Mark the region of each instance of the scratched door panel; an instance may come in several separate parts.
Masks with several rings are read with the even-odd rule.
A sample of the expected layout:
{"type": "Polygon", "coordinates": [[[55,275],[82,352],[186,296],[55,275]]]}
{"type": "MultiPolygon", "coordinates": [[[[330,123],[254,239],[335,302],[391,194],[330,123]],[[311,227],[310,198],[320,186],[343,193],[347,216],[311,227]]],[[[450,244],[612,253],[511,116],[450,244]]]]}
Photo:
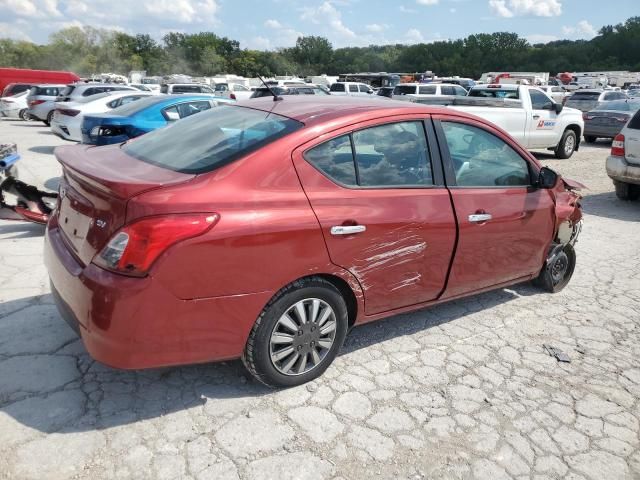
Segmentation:
{"type": "Polygon", "coordinates": [[[455,221],[448,192],[444,187],[418,188],[347,188],[332,181],[302,157],[302,149],[294,152],[293,159],[300,179],[321,226],[332,262],[348,270],[358,279],[365,293],[365,313],[369,315],[431,300],[437,298],[444,287],[455,241],[455,221]],[[331,235],[331,227],[342,225],[351,226],[358,225],[366,227],[366,231],[350,235],[331,235]]]}

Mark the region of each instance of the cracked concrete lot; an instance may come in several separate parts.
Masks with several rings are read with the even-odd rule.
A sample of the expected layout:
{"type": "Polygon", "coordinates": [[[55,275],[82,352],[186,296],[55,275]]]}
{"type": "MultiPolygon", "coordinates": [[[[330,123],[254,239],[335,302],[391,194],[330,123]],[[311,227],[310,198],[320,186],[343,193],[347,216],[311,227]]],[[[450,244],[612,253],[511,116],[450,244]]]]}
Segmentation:
{"type": "MultiPolygon", "coordinates": [[[[542,294],[529,285],[520,285],[360,327],[351,332],[341,355],[322,378],[299,388],[272,392],[250,379],[239,362],[129,372],[110,369],[93,361],[54,308],[42,259],[42,227],[0,221],[0,478],[5,479],[316,479],[437,479],[640,479],[640,204],[618,202],[603,167],[610,146],[605,143],[584,147],[570,160],[561,161],[541,152],[543,163],[590,186],[584,201],[585,225],[577,247],[578,262],[573,281],[558,295],[542,294]],[[542,350],[546,342],[568,353],[572,363],[559,363],[542,350]]],[[[37,122],[0,121],[0,138],[17,142],[23,156],[21,176],[54,189],[59,171],[51,153],[52,147],[63,143],[37,122]]]]}

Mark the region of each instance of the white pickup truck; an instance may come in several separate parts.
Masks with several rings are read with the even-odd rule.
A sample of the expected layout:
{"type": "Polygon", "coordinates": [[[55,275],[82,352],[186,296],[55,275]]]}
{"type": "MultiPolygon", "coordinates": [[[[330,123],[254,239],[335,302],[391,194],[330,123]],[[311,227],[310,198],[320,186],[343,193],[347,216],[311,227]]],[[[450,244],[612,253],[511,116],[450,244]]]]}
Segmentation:
{"type": "Polygon", "coordinates": [[[524,85],[514,85],[492,84],[472,87],[467,97],[442,96],[410,99],[414,102],[448,106],[478,116],[495,124],[507,132],[528,149],[546,148],[554,151],[556,157],[562,159],[569,158],[578,149],[581,136],[584,130],[584,124],[581,111],[566,107],[554,101],[538,88],[524,85]]]}

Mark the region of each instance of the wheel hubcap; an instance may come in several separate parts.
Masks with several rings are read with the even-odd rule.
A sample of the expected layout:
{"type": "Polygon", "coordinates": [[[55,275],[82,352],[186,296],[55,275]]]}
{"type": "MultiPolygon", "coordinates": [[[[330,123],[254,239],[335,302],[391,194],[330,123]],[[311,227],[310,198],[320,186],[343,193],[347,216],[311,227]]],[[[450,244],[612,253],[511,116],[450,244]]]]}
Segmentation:
{"type": "Polygon", "coordinates": [[[322,361],[333,345],[335,339],[337,323],[335,313],[329,304],[319,299],[314,298],[301,300],[290,307],[279,319],[272,332],[270,340],[270,357],[273,365],[281,373],[287,375],[298,375],[306,373],[317,367],[322,361]]]}
{"type": "Polygon", "coordinates": [[[569,136],[566,140],[565,147],[565,153],[568,154],[572,152],[573,151],[575,142],[573,137],[569,136]]]}
{"type": "Polygon", "coordinates": [[[569,262],[567,255],[563,252],[561,252],[556,259],[552,265],[550,271],[553,283],[555,285],[559,284],[564,278],[568,268],[569,262]]]}

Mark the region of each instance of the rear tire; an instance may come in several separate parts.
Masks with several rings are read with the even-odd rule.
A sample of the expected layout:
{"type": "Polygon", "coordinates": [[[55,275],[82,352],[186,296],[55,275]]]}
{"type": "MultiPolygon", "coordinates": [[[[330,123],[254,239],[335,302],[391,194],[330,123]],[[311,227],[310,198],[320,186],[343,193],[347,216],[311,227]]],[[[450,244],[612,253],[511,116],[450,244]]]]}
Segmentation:
{"type": "Polygon", "coordinates": [[[577,138],[575,132],[570,129],[565,130],[561,139],[555,149],[555,154],[556,158],[561,159],[567,159],[571,157],[575,150],[577,143],[577,138]]]}
{"type": "Polygon", "coordinates": [[[53,116],[54,112],[53,110],[49,112],[45,121],[44,122],[46,126],[50,126],[53,116]]]}
{"type": "Polygon", "coordinates": [[[552,263],[546,264],[539,273],[538,277],[533,280],[534,285],[549,293],[557,293],[566,287],[573,275],[576,263],[576,254],[574,248],[570,245],[566,245],[560,253],[558,253],[552,263]]]}
{"type": "Polygon", "coordinates": [[[584,136],[585,142],[588,143],[595,143],[597,141],[597,137],[593,136],[584,136]]]}
{"type": "Polygon", "coordinates": [[[290,387],[303,384],[320,376],[334,360],[345,339],[348,326],[348,316],[346,302],[337,288],[324,279],[312,277],[294,282],[281,290],[273,297],[260,314],[250,333],[242,359],[247,369],[257,380],[270,387],[290,387]]]}
{"type": "Polygon", "coordinates": [[[632,201],[637,200],[640,195],[640,186],[622,182],[614,181],[614,184],[616,195],[620,200],[627,201],[632,201]]]}

